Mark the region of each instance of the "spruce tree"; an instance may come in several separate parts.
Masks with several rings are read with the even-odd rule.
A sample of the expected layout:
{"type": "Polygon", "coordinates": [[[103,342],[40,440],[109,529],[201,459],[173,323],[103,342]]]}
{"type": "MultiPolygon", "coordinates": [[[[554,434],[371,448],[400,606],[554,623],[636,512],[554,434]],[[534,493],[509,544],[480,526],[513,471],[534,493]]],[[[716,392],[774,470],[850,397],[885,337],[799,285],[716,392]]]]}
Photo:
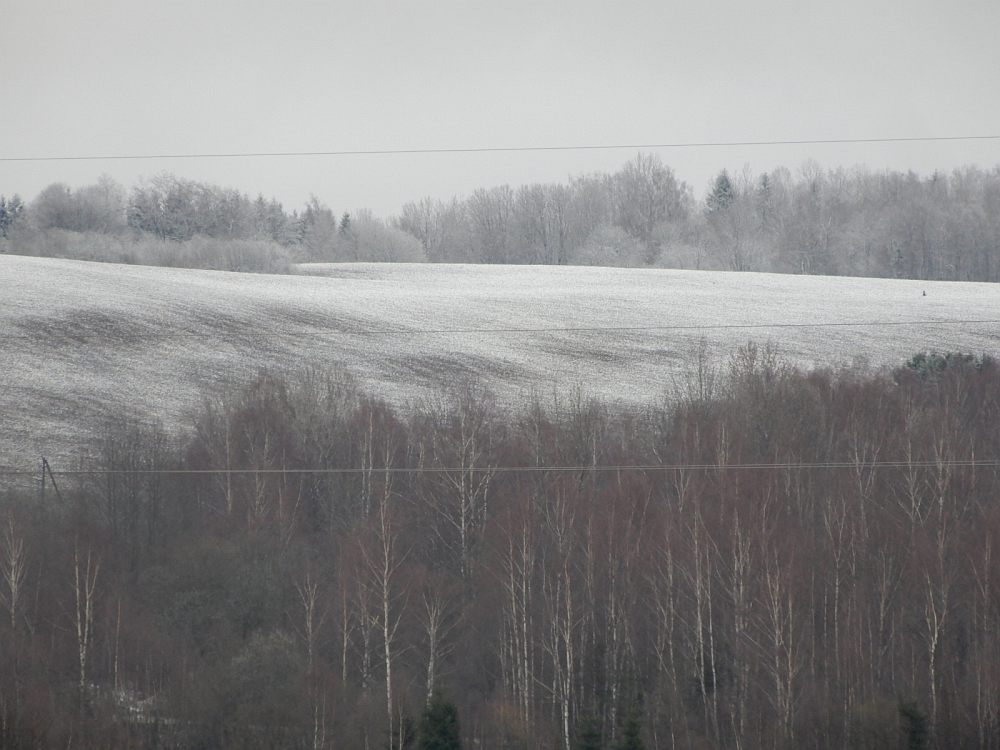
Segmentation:
{"type": "Polygon", "coordinates": [[[633,704],[628,710],[621,725],[619,737],[612,750],[644,750],[644,744],[641,737],[641,715],[638,706],[633,704]]]}
{"type": "Polygon", "coordinates": [[[734,190],[730,179],[727,170],[724,169],[717,177],[712,189],[707,198],[706,204],[709,213],[713,213],[726,210],[730,207],[735,198],[734,190]]]}
{"type": "Polygon", "coordinates": [[[460,731],[457,705],[445,700],[441,694],[435,693],[421,717],[417,731],[417,750],[461,750],[460,731]]]}
{"type": "Polygon", "coordinates": [[[907,750],[922,750],[927,747],[928,731],[928,715],[922,711],[916,701],[905,701],[901,699],[898,704],[898,710],[903,723],[902,730],[907,737],[907,750]]]}
{"type": "Polygon", "coordinates": [[[574,744],[575,750],[603,750],[603,739],[599,720],[592,712],[588,711],[581,718],[578,725],[576,740],[574,744]]]}

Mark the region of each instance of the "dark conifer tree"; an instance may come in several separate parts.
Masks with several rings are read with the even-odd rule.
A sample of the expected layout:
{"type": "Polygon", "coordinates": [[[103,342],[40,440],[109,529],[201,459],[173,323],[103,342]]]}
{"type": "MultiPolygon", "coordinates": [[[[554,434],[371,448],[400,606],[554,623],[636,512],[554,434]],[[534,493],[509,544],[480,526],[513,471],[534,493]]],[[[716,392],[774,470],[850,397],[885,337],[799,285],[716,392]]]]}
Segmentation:
{"type": "Polygon", "coordinates": [[[641,715],[639,707],[635,704],[629,707],[626,713],[620,729],[619,737],[612,750],[645,750],[641,735],[641,715]]]}
{"type": "Polygon", "coordinates": [[[902,730],[907,737],[907,750],[922,750],[927,746],[928,730],[928,715],[922,711],[916,701],[907,701],[899,700],[898,709],[903,725],[902,730]]]}
{"type": "Polygon", "coordinates": [[[461,746],[460,737],[460,729],[457,706],[453,703],[446,701],[440,693],[435,693],[421,717],[417,733],[417,750],[460,750],[461,746]]]}
{"type": "Polygon", "coordinates": [[[709,213],[723,211],[729,208],[735,199],[733,187],[729,176],[727,170],[723,170],[717,177],[706,202],[709,213]]]}
{"type": "Polygon", "coordinates": [[[578,725],[576,741],[574,745],[576,750],[602,750],[603,746],[603,739],[599,720],[592,712],[588,711],[581,717],[578,725]]]}

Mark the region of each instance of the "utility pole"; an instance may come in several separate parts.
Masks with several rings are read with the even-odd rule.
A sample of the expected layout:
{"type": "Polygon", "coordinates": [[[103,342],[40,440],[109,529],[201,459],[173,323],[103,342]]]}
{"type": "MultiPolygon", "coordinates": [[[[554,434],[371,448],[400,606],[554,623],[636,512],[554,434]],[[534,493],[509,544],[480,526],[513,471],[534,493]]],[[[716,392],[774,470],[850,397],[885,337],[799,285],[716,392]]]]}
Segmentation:
{"type": "Polygon", "coordinates": [[[42,505],[44,506],[45,494],[46,473],[47,473],[51,481],[53,488],[60,503],[63,501],[53,473],[47,459],[43,456],[41,459],[42,464],[41,469],[41,497],[40,497],[42,505]]]}

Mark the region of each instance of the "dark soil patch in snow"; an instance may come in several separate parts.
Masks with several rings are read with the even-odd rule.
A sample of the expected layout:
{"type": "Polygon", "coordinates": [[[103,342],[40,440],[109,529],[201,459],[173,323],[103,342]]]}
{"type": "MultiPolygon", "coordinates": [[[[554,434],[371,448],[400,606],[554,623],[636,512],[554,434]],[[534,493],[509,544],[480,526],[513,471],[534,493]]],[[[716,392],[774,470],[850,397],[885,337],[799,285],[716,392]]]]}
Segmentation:
{"type": "Polygon", "coordinates": [[[71,344],[77,344],[89,347],[130,348],[145,347],[149,342],[151,331],[149,327],[125,317],[115,317],[99,311],[81,310],[69,315],[53,318],[31,317],[15,320],[14,324],[19,330],[19,334],[34,343],[38,343],[48,347],[61,347],[71,344]]]}
{"type": "Polygon", "coordinates": [[[523,374],[520,369],[499,361],[476,356],[456,355],[401,356],[390,359],[386,364],[386,374],[388,379],[417,383],[446,391],[459,387],[466,382],[476,380],[500,380],[508,383],[519,379],[523,374]]]}

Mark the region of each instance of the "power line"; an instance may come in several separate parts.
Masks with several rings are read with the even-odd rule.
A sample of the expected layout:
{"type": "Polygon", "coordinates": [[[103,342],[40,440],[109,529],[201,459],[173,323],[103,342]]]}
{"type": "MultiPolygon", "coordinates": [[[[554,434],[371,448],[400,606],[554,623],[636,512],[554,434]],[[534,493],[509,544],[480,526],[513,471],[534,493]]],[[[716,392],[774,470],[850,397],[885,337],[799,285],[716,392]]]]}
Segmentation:
{"type": "MultiPolygon", "coordinates": [[[[250,331],[231,333],[185,331],[161,332],[148,338],[209,338],[216,339],[236,336],[240,338],[354,336],[462,334],[530,334],[673,331],[830,328],[926,326],[935,325],[1000,325],[1000,320],[920,320],[914,321],[787,323],[719,324],[585,327],[516,328],[396,329],[288,331],[250,331]]],[[[52,334],[60,338],[82,339],[121,334],[100,331],[88,332],[67,331],[52,334]]],[[[42,338],[39,334],[0,334],[0,339],[35,340],[42,338]]],[[[132,336],[124,333],[125,338],[147,338],[143,335],[132,336]]],[[[245,321],[245,325],[255,325],[254,321],[245,321]]]]}
{"type": "MultiPolygon", "coordinates": [[[[868,469],[970,467],[1000,467],[998,459],[954,459],[949,460],[885,461],[855,462],[849,461],[724,464],[676,464],[567,466],[553,465],[531,466],[421,467],[358,468],[238,469],[156,469],[120,470],[88,469],[49,471],[50,475],[69,476],[91,476],[122,475],[139,476],[162,475],[200,476],[209,475],[284,475],[419,474],[480,473],[481,474],[566,472],[581,473],[590,472],[659,471],[807,470],[812,469],[868,469]]],[[[37,476],[38,470],[0,470],[0,476],[37,476]]]]}
{"type": "Polygon", "coordinates": [[[315,157],[399,155],[493,153],[617,150],[636,149],[661,149],[786,146],[795,145],[860,144],[1000,140],[1000,135],[968,135],[962,136],[821,139],[750,141],[687,142],[598,145],[492,147],[403,149],[251,152],[115,155],[1,157],[0,162],[87,161],[234,158],[315,157]]]}

